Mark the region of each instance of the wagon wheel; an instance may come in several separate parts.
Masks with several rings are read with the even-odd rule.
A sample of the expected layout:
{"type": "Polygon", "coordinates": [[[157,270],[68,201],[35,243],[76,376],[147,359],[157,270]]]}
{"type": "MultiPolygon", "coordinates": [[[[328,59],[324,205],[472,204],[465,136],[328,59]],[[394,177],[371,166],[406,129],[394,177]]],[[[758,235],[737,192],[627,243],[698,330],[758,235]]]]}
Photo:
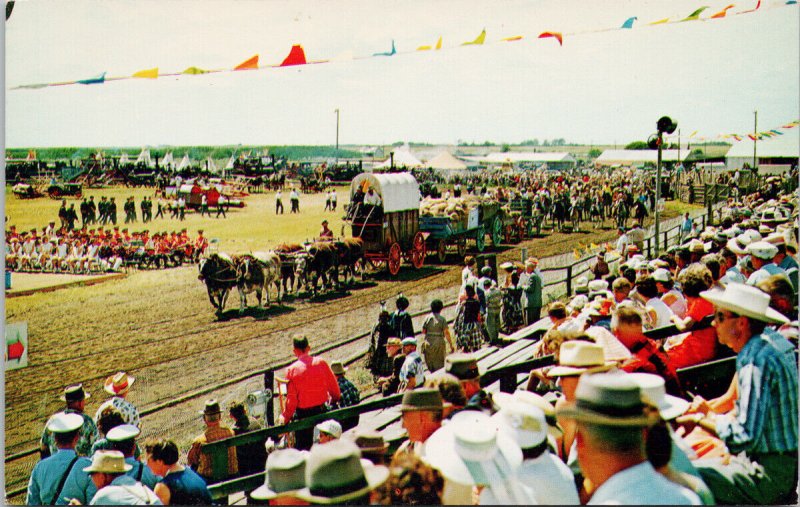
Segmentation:
{"type": "Polygon", "coordinates": [[[457,251],[458,257],[463,258],[466,254],[467,249],[466,242],[466,238],[461,237],[456,240],[457,251]]]}
{"type": "Polygon", "coordinates": [[[402,252],[400,247],[398,243],[393,243],[389,250],[387,262],[387,266],[390,274],[395,275],[399,272],[400,266],[402,259],[402,252]]]}
{"type": "Polygon", "coordinates": [[[486,233],[484,228],[481,224],[478,229],[476,239],[476,249],[482,253],[486,248],[486,233]]]}
{"type": "Polygon", "coordinates": [[[426,248],[425,240],[422,233],[418,232],[414,235],[411,254],[411,262],[415,269],[419,269],[423,266],[426,254],[427,253],[426,248]]]}
{"type": "Polygon", "coordinates": [[[492,224],[491,229],[491,234],[492,242],[495,247],[498,247],[503,239],[503,228],[502,223],[499,217],[496,217],[492,224]]]}
{"type": "Polygon", "coordinates": [[[516,225],[516,231],[518,236],[518,240],[521,241],[525,240],[527,233],[527,220],[521,216],[517,218],[516,225]]]}
{"type": "Polygon", "coordinates": [[[447,242],[443,239],[439,239],[436,246],[437,246],[436,252],[437,254],[437,259],[439,263],[445,263],[447,255],[447,242]]]}

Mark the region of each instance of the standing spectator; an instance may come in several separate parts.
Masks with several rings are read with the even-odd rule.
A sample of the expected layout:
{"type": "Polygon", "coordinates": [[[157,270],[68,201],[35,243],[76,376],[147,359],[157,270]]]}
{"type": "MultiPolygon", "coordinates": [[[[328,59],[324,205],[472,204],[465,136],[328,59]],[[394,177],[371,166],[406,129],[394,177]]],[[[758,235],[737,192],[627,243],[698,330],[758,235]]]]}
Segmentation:
{"type": "Polygon", "coordinates": [[[226,213],[226,208],[228,204],[227,198],[220,196],[217,201],[217,212],[215,218],[219,218],[221,214],[225,218],[227,218],[226,213]]]}
{"type": "Polygon", "coordinates": [[[691,233],[693,228],[693,221],[690,217],[688,212],[686,212],[680,226],[680,231],[679,240],[678,244],[683,244],[688,237],[691,233]]]}
{"type": "Polygon", "coordinates": [[[96,489],[87,475],[82,478],[75,477],[72,481],[67,481],[73,469],[79,470],[88,465],[90,460],[78,456],[75,451],[75,447],[80,438],[80,430],[84,421],[80,415],[73,413],[60,412],[51,417],[46,428],[54,437],[57,449],[52,455],[36,463],[33,470],[29,481],[26,501],[26,505],[46,505],[65,504],[74,498],[85,504],[93,497],[96,489]]]}
{"type": "MultiPolygon", "coordinates": [[[[331,363],[331,370],[336,377],[341,395],[339,402],[331,404],[331,409],[339,409],[360,404],[360,395],[358,390],[352,382],[345,377],[347,370],[340,361],[335,361],[331,363]]],[[[357,415],[350,418],[344,419],[340,421],[343,428],[346,431],[358,425],[359,420],[359,416],[357,415]]]]}
{"type": "Polygon", "coordinates": [[[283,214],[284,212],[284,207],[282,199],[282,190],[278,189],[275,196],[276,200],[276,203],[275,214],[283,214]]]}
{"type": "MultiPolygon", "coordinates": [[[[90,394],[84,390],[82,384],[77,384],[66,387],[64,393],[61,397],[61,400],[66,402],[66,409],[62,412],[69,414],[71,413],[80,415],[84,421],[79,431],[80,437],[75,447],[76,453],[81,456],[87,456],[91,449],[98,435],[96,426],[91,417],[84,413],[86,400],[90,397],[90,394]]],[[[49,425],[49,420],[41,437],[40,454],[42,459],[46,458],[57,451],[57,446],[52,433],[47,428],[49,425]]]]}
{"type": "Polygon", "coordinates": [[[525,300],[525,323],[528,327],[539,320],[542,306],[542,280],[539,274],[535,271],[538,264],[538,259],[534,258],[529,258],[525,264],[526,269],[520,278],[518,288],[522,289],[525,300]]]}
{"type": "Polygon", "coordinates": [[[337,199],[338,201],[337,193],[335,189],[331,189],[330,193],[331,211],[335,212],[337,207],[337,199]]]}
{"type": "MultiPolygon", "coordinates": [[[[245,476],[264,471],[264,464],[267,458],[267,454],[265,446],[266,438],[246,444],[237,445],[236,449],[237,459],[240,476],[245,476]]],[[[252,419],[247,412],[245,404],[239,401],[234,401],[229,408],[229,415],[234,421],[232,429],[235,435],[239,435],[255,431],[262,429],[262,425],[256,419],[252,419]]]]}
{"type": "Polygon", "coordinates": [[[379,314],[378,321],[372,331],[369,350],[367,356],[366,363],[367,367],[374,377],[384,377],[390,375],[392,368],[392,360],[387,357],[386,344],[388,339],[392,336],[394,332],[390,324],[390,313],[382,306],[379,314]]]}
{"type": "Polygon", "coordinates": [[[425,375],[423,362],[421,357],[417,351],[417,344],[416,339],[412,337],[402,339],[403,351],[405,358],[399,375],[400,381],[399,391],[407,391],[419,387],[423,384],[425,375]]]}
{"type": "MultiPolygon", "coordinates": [[[[327,412],[326,405],[329,402],[335,403],[339,401],[341,394],[337,381],[327,362],[320,358],[311,356],[309,343],[307,338],[303,336],[296,336],[293,340],[293,353],[298,359],[288,367],[286,375],[287,381],[287,395],[285,407],[278,421],[279,425],[286,424],[294,418],[300,419],[327,412]]],[[[313,427],[295,431],[296,447],[302,450],[307,450],[311,447],[312,441],[313,427]]]]}
{"type": "Polygon", "coordinates": [[[447,321],[441,314],[443,307],[442,301],[438,299],[434,299],[431,303],[431,312],[426,318],[423,324],[422,329],[423,336],[420,348],[429,372],[435,372],[444,366],[444,362],[447,351],[445,339],[451,350],[454,350],[452,339],[447,321]]]}
{"type": "Polygon", "coordinates": [[[524,322],[523,312],[521,302],[522,289],[517,288],[520,278],[518,272],[513,272],[507,278],[507,284],[503,289],[503,304],[501,317],[503,328],[506,333],[512,333],[521,327],[524,322]]]}
{"type": "Polygon", "coordinates": [[[130,464],[132,467],[127,474],[150,488],[154,488],[158,480],[154,473],[144,464],[134,457],[134,453],[137,448],[136,441],[136,437],[140,434],[140,430],[135,426],[128,424],[124,424],[111,429],[106,436],[113,449],[122,453],[125,458],[125,463],[130,464]]]}
{"type": "Polygon", "coordinates": [[[299,194],[293,186],[290,193],[290,202],[291,206],[290,213],[300,213],[299,202],[299,194]]]}
{"type": "Polygon", "coordinates": [[[208,200],[207,196],[204,192],[201,197],[201,204],[200,209],[201,217],[205,215],[206,213],[210,216],[210,212],[208,206],[208,200]]]}
{"type": "Polygon", "coordinates": [[[131,387],[136,379],[125,372],[119,372],[114,375],[107,378],[104,384],[104,390],[113,396],[101,404],[97,410],[94,419],[96,423],[99,421],[101,413],[109,406],[116,408],[121,414],[125,423],[140,427],[140,415],[138,409],[130,402],[126,398],[129,393],[131,387]]]}
{"type": "Polygon", "coordinates": [[[503,293],[493,280],[488,279],[484,281],[484,291],[486,303],[486,330],[490,344],[495,346],[499,341],[499,333],[501,322],[501,314],[503,302],[503,293]]]}
{"type": "Polygon", "coordinates": [[[408,299],[404,295],[400,294],[396,301],[396,311],[392,313],[390,320],[390,324],[394,332],[392,335],[401,339],[408,337],[414,337],[415,333],[411,316],[408,314],[407,310],[410,304],[408,299]]]}
{"type": "Polygon", "coordinates": [[[91,465],[82,470],[88,473],[97,488],[97,492],[91,501],[89,505],[162,505],[161,501],[151,489],[126,474],[132,468],[130,464],[125,463],[123,455],[117,451],[100,450],[93,456],[91,465]]]}
{"type": "MultiPolygon", "coordinates": [[[[200,449],[202,445],[234,436],[233,430],[221,424],[221,410],[219,402],[214,399],[206,401],[204,410],[200,412],[206,427],[203,433],[194,439],[187,456],[187,463],[207,482],[212,481],[212,468],[211,457],[200,449]]],[[[238,461],[235,447],[228,447],[228,477],[235,477],[238,472],[238,461]]]]}
{"type": "Polygon", "coordinates": [[[213,501],[204,480],[195,472],[191,468],[185,467],[178,462],[179,454],[176,444],[170,440],[159,439],[145,442],[145,449],[148,467],[156,474],[164,478],[154,487],[154,492],[164,505],[211,505],[213,501]]]}
{"type": "Polygon", "coordinates": [[[480,309],[480,303],[476,295],[473,285],[469,284],[465,288],[464,299],[459,304],[458,313],[454,324],[454,328],[456,336],[456,345],[458,350],[464,352],[472,352],[481,348],[483,336],[480,309]]]}
{"type": "Polygon", "coordinates": [[[331,196],[330,191],[326,191],[326,195],[324,211],[327,211],[331,209],[331,196]]]}

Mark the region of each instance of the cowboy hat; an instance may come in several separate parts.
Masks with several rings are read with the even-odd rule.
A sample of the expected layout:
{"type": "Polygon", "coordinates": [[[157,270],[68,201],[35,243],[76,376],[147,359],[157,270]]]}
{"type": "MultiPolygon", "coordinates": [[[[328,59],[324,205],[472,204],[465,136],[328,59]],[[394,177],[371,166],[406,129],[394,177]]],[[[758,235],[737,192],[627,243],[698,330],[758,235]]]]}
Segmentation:
{"type": "Polygon", "coordinates": [[[120,395],[128,392],[129,389],[136,379],[125,372],[119,372],[114,375],[108,377],[104,383],[104,390],[112,395],[120,395]]]}
{"type": "Polygon", "coordinates": [[[580,375],[584,373],[590,373],[606,371],[612,367],[614,363],[606,363],[602,346],[592,343],[580,340],[571,340],[561,344],[559,355],[559,364],[551,369],[547,373],[549,377],[568,376],[580,375]]]}
{"type": "Polygon", "coordinates": [[[726,248],[730,250],[737,255],[746,255],[747,253],[746,248],[752,241],[749,235],[743,233],[731,239],[726,243],[726,248]]]}
{"type": "Polygon", "coordinates": [[[790,320],[777,311],[769,307],[770,295],[755,287],[739,283],[729,283],[724,291],[714,290],[701,292],[700,296],[716,306],[730,311],[739,315],[761,321],[773,323],[786,323],[790,320]]]}
{"type": "Polygon", "coordinates": [[[631,378],[640,388],[643,398],[647,399],[650,403],[658,408],[662,419],[666,421],[674,419],[685,412],[689,408],[690,402],[686,400],[666,393],[664,378],[654,374],[639,372],[628,374],[628,378],[631,378]]]}
{"type": "Polygon", "coordinates": [[[250,496],[257,500],[269,500],[285,496],[293,496],[296,492],[305,487],[305,474],[307,451],[301,451],[291,448],[277,450],[269,454],[266,463],[266,471],[264,484],[253,491],[250,496]]]}
{"type": "Polygon", "coordinates": [[[71,385],[65,388],[64,392],[60,398],[62,401],[71,402],[80,401],[91,397],[90,393],[84,390],[83,386],[79,383],[80,384],[71,385]]]}
{"type": "Polygon", "coordinates": [[[441,394],[437,388],[421,388],[405,392],[403,396],[400,408],[401,412],[412,411],[443,411],[443,404],[441,394]]]}
{"type": "Polygon", "coordinates": [[[359,448],[363,456],[376,455],[376,454],[385,455],[389,447],[389,445],[381,434],[375,431],[363,430],[361,431],[357,430],[351,436],[352,439],[359,448]]]}
{"type": "Polygon", "coordinates": [[[530,449],[543,443],[548,438],[548,426],[546,422],[544,413],[539,407],[519,401],[515,401],[506,405],[491,417],[500,432],[504,432],[511,436],[521,449],[530,449]]]}
{"type": "Polygon", "coordinates": [[[499,409],[503,409],[507,405],[511,403],[523,403],[531,405],[540,409],[543,413],[548,426],[548,433],[555,441],[563,436],[563,430],[556,420],[556,414],[554,405],[542,396],[538,394],[522,389],[519,389],[512,394],[501,392],[493,393],[493,401],[499,409]]]}
{"type": "Polygon", "coordinates": [[[348,369],[348,368],[344,367],[341,361],[333,361],[330,366],[331,370],[334,374],[335,375],[344,375],[348,369]]]}
{"type": "Polygon", "coordinates": [[[460,380],[469,380],[479,378],[480,374],[477,361],[471,354],[456,353],[448,355],[445,359],[445,372],[453,375],[460,380]]]}
{"type": "Polygon", "coordinates": [[[514,264],[512,262],[508,262],[508,261],[499,265],[499,268],[505,270],[511,270],[514,268],[514,264]]]}
{"type": "Polygon", "coordinates": [[[221,413],[221,408],[219,402],[215,399],[210,399],[205,402],[204,410],[197,412],[201,415],[212,415],[221,413]]]}
{"type": "Polygon", "coordinates": [[[389,469],[384,466],[365,466],[361,459],[358,447],[352,442],[340,439],[323,444],[314,445],[307,458],[305,477],[307,486],[296,492],[295,497],[316,504],[340,504],[364,496],[384,483],[389,478],[389,469]]]}
{"type": "Polygon", "coordinates": [[[632,427],[649,427],[657,421],[658,415],[656,411],[648,409],[643,401],[641,391],[638,385],[625,374],[611,373],[602,373],[581,376],[575,393],[576,401],[567,403],[556,410],[559,416],[586,423],[605,426],[632,427]]]}
{"type": "Polygon", "coordinates": [[[98,450],[93,454],[91,465],[82,469],[85,472],[90,474],[97,473],[122,474],[131,470],[133,466],[125,462],[125,457],[120,451],[112,450],[98,450]]]}

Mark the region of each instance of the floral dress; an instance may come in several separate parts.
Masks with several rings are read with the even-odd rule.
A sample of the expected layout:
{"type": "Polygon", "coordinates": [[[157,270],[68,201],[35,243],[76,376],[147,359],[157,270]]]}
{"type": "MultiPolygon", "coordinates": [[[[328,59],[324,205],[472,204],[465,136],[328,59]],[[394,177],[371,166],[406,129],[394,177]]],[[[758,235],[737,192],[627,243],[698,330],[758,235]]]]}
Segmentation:
{"type": "Polygon", "coordinates": [[[521,303],[521,296],[522,290],[512,287],[503,289],[503,303],[501,317],[503,328],[508,334],[523,326],[523,315],[521,303]]]}

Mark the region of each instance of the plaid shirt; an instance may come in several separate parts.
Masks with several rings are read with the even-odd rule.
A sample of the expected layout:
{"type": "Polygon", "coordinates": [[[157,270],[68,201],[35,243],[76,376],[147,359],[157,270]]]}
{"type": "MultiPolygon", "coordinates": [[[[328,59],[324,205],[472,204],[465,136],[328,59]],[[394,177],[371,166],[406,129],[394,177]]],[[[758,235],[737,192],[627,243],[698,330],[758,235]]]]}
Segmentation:
{"type": "MultiPolygon", "coordinates": [[[[212,475],[211,455],[202,452],[201,447],[204,444],[213,442],[235,436],[234,430],[224,426],[218,425],[207,427],[204,433],[199,436],[193,441],[187,457],[187,463],[200,475],[205,478],[210,478],[212,475]]],[[[233,478],[238,472],[238,461],[236,451],[236,447],[228,447],[228,476],[233,478]]]]}
{"type": "Polygon", "coordinates": [[[359,404],[360,402],[360,396],[359,392],[352,382],[351,382],[343,376],[338,376],[337,380],[341,394],[341,397],[338,403],[334,403],[331,405],[331,409],[338,409],[359,404]]]}
{"type": "Polygon", "coordinates": [[[798,372],[793,346],[780,334],[768,327],[762,334],[752,337],[738,354],[736,364],[738,379],[738,396],[735,403],[735,416],[722,416],[717,421],[717,433],[725,442],[732,453],[744,451],[749,453],[796,452],[798,440],[798,372]]]}

